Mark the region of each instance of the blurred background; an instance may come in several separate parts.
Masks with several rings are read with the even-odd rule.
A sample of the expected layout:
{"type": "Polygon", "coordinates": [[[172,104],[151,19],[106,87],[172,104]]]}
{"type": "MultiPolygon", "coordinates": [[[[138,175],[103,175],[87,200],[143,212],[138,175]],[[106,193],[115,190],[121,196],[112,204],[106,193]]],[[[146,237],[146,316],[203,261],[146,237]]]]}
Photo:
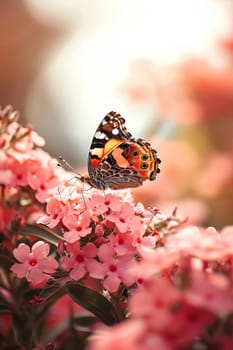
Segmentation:
{"type": "Polygon", "coordinates": [[[147,205],[155,205],[168,214],[176,205],[183,216],[189,216],[191,222],[219,227],[233,223],[233,55],[233,1],[229,0],[138,0],[85,0],[0,0],[0,105],[11,104],[21,112],[21,121],[26,124],[30,123],[46,139],[46,149],[55,157],[61,155],[73,166],[85,172],[89,146],[96,128],[104,115],[113,110],[122,114],[126,119],[126,126],[134,136],[145,138],[151,142],[162,160],[161,172],[156,182],[149,183],[134,191],[135,198],[147,205]]]}

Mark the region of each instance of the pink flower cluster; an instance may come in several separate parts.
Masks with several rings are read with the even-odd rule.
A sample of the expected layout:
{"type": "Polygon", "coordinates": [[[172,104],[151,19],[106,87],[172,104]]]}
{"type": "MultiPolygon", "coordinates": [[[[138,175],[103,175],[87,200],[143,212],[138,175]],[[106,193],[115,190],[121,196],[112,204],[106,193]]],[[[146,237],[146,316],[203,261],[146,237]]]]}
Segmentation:
{"type": "Polygon", "coordinates": [[[133,259],[134,261],[140,246],[154,247],[157,239],[156,236],[148,235],[150,223],[153,217],[152,213],[148,212],[141,208],[134,207],[133,203],[126,202],[124,198],[110,193],[104,194],[100,194],[92,189],[84,198],[82,193],[76,191],[72,193],[72,184],[65,186],[64,191],[60,190],[60,194],[48,200],[47,207],[47,214],[40,218],[37,222],[48,225],[51,229],[58,225],[62,228],[64,242],[61,260],[61,268],[69,274],[70,279],[75,280],[80,280],[87,276],[90,278],[100,280],[104,288],[113,293],[117,291],[121,283],[127,288],[137,281],[128,275],[127,268],[133,259]]]}
{"type": "Polygon", "coordinates": [[[0,111],[0,205],[0,216],[1,220],[0,227],[2,232],[6,233],[13,218],[17,215],[29,216],[34,213],[40,212],[39,206],[46,201],[48,197],[55,193],[62,177],[63,171],[57,165],[57,161],[51,158],[50,155],[40,148],[44,145],[44,141],[30,126],[26,127],[21,126],[18,122],[18,112],[13,111],[12,107],[9,106],[0,111]]]}
{"type": "Polygon", "coordinates": [[[162,350],[186,348],[193,348],[194,344],[207,344],[212,348],[230,349],[233,345],[232,335],[227,332],[228,327],[232,327],[233,295],[232,285],[233,279],[233,226],[218,232],[211,228],[206,230],[195,227],[186,227],[175,234],[169,235],[164,239],[164,245],[155,249],[141,247],[140,252],[141,258],[140,262],[134,262],[128,272],[132,277],[143,276],[144,282],[131,298],[129,303],[130,319],[124,323],[111,329],[100,328],[92,337],[89,349],[102,350],[116,349],[116,339],[120,339],[121,349],[151,350],[157,347],[162,350]]]}

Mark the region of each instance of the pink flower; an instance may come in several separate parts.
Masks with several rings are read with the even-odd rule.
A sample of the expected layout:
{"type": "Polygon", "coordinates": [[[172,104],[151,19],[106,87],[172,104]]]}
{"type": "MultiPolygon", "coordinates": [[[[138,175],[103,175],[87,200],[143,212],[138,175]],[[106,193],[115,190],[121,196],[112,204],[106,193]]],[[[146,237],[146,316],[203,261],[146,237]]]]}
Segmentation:
{"type": "MultiPolygon", "coordinates": [[[[45,145],[45,143],[44,139],[40,136],[33,130],[31,126],[28,126],[25,128],[21,126],[18,132],[18,134],[19,142],[16,142],[14,146],[14,148],[16,151],[24,153],[31,149],[35,146],[37,146],[41,147],[45,145]],[[22,138],[20,137],[24,135],[26,135],[22,138]]],[[[14,124],[18,126],[18,123],[16,123],[14,124]]]]}
{"type": "Polygon", "coordinates": [[[47,204],[46,211],[48,215],[44,215],[38,219],[38,223],[44,224],[51,228],[54,228],[61,220],[67,213],[68,209],[66,205],[61,201],[54,197],[52,197],[48,202],[47,204]]]}
{"type": "Polygon", "coordinates": [[[125,204],[124,202],[120,210],[120,211],[113,212],[106,216],[107,220],[111,222],[116,223],[115,224],[119,231],[123,233],[132,228],[135,227],[135,219],[137,222],[136,221],[136,226],[137,228],[139,224],[140,226],[140,220],[137,216],[136,218],[132,205],[126,202],[125,204]]]}
{"type": "Polygon", "coordinates": [[[16,263],[11,267],[11,271],[15,273],[18,278],[22,278],[24,277],[35,287],[45,284],[50,277],[50,275],[54,273],[58,266],[57,261],[53,258],[48,256],[50,247],[48,243],[40,241],[35,242],[30,250],[29,246],[21,242],[18,247],[13,250],[14,257],[21,263],[16,263]]]}
{"type": "Polygon", "coordinates": [[[191,276],[191,286],[184,291],[184,297],[187,302],[196,307],[205,308],[216,314],[220,316],[226,314],[233,312],[233,295],[232,288],[227,277],[221,274],[211,273],[205,273],[202,271],[192,271],[191,276]]]}
{"type": "Polygon", "coordinates": [[[144,232],[144,225],[143,228],[143,233],[142,235],[139,231],[140,223],[138,228],[138,225],[134,230],[134,227],[131,228],[132,231],[128,231],[123,233],[119,232],[117,232],[113,235],[114,234],[110,235],[109,240],[116,253],[119,256],[128,255],[131,253],[133,256],[136,252],[138,247],[141,246],[147,246],[153,248],[155,247],[156,238],[152,236],[145,237],[143,236],[144,232]]]}
{"type": "Polygon", "coordinates": [[[28,185],[28,175],[29,173],[33,173],[40,165],[39,161],[37,160],[28,159],[20,162],[20,161],[16,159],[12,159],[9,163],[9,168],[14,176],[12,183],[12,186],[24,186],[28,185]]]}
{"type": "Polygon", "coordinates": [[[175,251],[181,255],[191,255],[196,257],[200,259],[211,261],[220,259],[224,258],[233,254],[233,244],[229,244],[228,239],[225,243],[225,236],[218,233],[215,229],[211,228],[204,229],[202,228],[198,229],[197,227],[192,226],[182,229],[181,231],[174,235],[169,236],[166,243],[166,247],[171,251],[175,251]]]}
{"type": "Polygon", "coordinates": [[[132,259],[132,255],[117,257],[115,254],[114,248],[109,244],[102,244],[99,249],[98,256],[101,262],[94,260],[87,263],[87,268],[91,277],[99,279],[103,279],[103,287],[113,293],[117,291],[121,282],[128,286],[135,281],[129,275],[127,271],[127,267],[130,263],[132,259]]]}
{"type": "Polygon", "coordinates": [[[90,209],[94,215],[101,215],[109,211],[110,208],[113,211],[117,211],[121,209],[122,204],[122,200],[118,197],[110,193],[105,196],[97,194],[93,194],[87,203],[88,209],[90,209]]]}
{"type": "Polygon", "coordinates": [[[78,240],[82,237],[84,237],[89,234],[90,234],[92,229],[91,229],[90,225],[91,221],[90,218],[90,214],[86,211],[84,212],[78,216],[73,214],[68,215],[63,218],[63,223],[65,226],[69,231],[65,232],[64,234],[64,238],[70,243],[72,243],[78,240]]]}
{"type": "Polygon", "coordinates": [[[75,279],[73,280],[78,280],[82,278],[86,275],[87,272],[85,264],[86,265],[88,261],[93,261],[93,259],[97,254],[97,250],[94,244],[90,243],[88,243],[82,248],[80,247],[80,243],[81,242],[77,241],[74,243],[68,243],[66,249],[70,256],[63,256],[62,259],[62,268],[69,273],[70,278],[75,279]]]}
{"type": "Polygon", "coordinates": [[[59,180],[57,176],[55,176],[54,167],[54,165],[52,161],[48,161],[48,163],[46,167],[44,166],[38,167],[36,171],[32,173],[29,173],[28,178],[28,182],[31,187],[36,190],[36,194],[35,196],[37,200],[41,202],[45,202],[51,195],[51,191],[52,189],[54,193],[54,189],[58,186],[59,182],[59,180]]]}
{"type": "Polygon", "coordinates": [[[118,256],[129,254],[129,252],[135,252],[135,248],[133,246],[133,234],[130,232],[120,233],[120,232],[115,235],[110,235],[109,239],[111,244],[115,251],[118,256]]]}
{"type": "Polygon", "coordinates": [[[134,278],[145,279],[149,279],[153,276],[162,273],[173,266],[179,259],[179,253],[168,249],[165,247],[157,247],[155,250],[145,245],[142,245],[137,247],[141,259],[140,263],[136,261],[132,262],[130,268],[128,272],[134,278]]]}
{"type": "Polygon", "coordinates": [[[164,278],[154,278],[148,282],[143,284],[143,287],[138,290],[134,297],[130,301],[130,309],[132,313],[133,317],[140,318],[144,319],[147,323],[150,328],[154,330],[159,331],[166,328],[170,323],[171,317],[172,319],[171,306],[176,303],[180,300],[180,293],[164,278]]]}
{"type": "Polygon", "coordinates": [[[141,320],[132,320],[128,320],[111,328],[103,327],[99,329],[90,337],[89,341],[89,345],[86,350],[151,350],[157,349],[160,350],[171,350],[170,344],[163,338],[156,334],[151,334],[147,329],[145,324],[141,320]]]}
{"type": "Polygon", "coordinates": [[[130,307],[132,318],[143,320],[148,330],[149,330],[154,334],[159,334],[167,340],[171,339],[173,346],[176,344],[186,344],[202,334],[203,329],[214,321],[214,315],[204,307],[195,307],[185,302],[183,293],[175,288],[170,281],[164,277],[155,277],[147,282],[134,294],[130,300],[130,307]]]}

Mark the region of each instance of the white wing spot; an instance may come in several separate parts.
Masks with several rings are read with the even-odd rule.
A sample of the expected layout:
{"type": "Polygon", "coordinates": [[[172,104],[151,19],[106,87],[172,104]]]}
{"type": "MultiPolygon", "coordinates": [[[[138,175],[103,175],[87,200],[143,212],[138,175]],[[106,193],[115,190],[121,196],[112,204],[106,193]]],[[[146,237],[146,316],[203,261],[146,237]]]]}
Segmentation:
{"type": "Polygon", "coordinates": [[[119,133],[119,129],[118,128],[114,128],[112,131],[113,136],[114,135],[118,135],[119,133]]]}
{"type": "Polygon", "coordinates": [[[106,138],[106,134],[104,133],[99,132],[101,131],[97,131],[95,134],[95,138],[100,139],[105,139],[106,138]]]}

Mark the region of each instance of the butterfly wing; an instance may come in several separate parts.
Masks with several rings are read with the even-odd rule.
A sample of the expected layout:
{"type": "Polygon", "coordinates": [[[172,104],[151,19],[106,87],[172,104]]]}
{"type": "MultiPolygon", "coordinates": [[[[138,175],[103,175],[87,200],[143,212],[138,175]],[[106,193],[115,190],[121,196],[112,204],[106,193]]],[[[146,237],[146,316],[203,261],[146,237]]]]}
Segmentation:
{"type": "Polygon", "coordinates": [[[120,144],[105,157],[100,163],[96,171],[96,177],[102,179],[106,187],[109,187],[113,189],[120,189],[141,186],[145,180],[154,180],[159,170],[160,161],[157,157],[156,151],[152,149],[149,143],[141,139],[135,141],[132,137],[131,141],[127,141],[120,144]]]}
{"type": "Polygon", "coordinates": [[[92,140],[91,145],[89,152],[88,163],[88,168],[89,176],[92,177],[101,162],[106,158],[109,153],[126,140],[131,138],[132,136],[127,130],[124,125],[125,119],[115,112],[109,112],[103,119],[99,125],[92,140]]]}
{"type": "Polygon", "coordinates": [[[93,187],[105,189],[107,187],[114,189],[120,189],[140,186],[146,180],[154,180],[160,168],[158,168],[160,161],[157,157],[156,151],[152,149],[149,143],[142,139],[135,140],[125,127],[125,119],[115,112],[109,112],[102,121],[97,129],[92,141],[89,153],[89,158],[88,167],[89,177],[87,180],[93,187]]]}

